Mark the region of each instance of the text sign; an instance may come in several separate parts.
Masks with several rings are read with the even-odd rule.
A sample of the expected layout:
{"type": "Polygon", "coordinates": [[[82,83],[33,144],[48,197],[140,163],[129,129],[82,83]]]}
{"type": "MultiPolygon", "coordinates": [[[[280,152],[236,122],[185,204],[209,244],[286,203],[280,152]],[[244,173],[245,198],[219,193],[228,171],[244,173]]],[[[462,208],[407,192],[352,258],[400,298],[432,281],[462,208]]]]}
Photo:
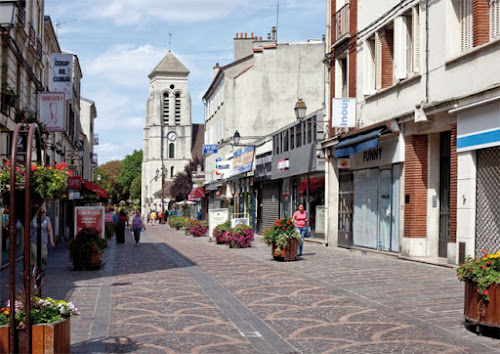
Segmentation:
{"type": "Polygon", "coordinates": [[[229,214],[228,209],[211,209],[210,208],[208,217],[209,229],[209,238],[212,239],[213,237],[213,231],[217,226],[222,224],[226,222],[228,220],[229,214]]]}
{"type": "Polygon", "coordinates": [[[81,229],[88,228],[92,228],[96,229],[99,233],[100,237],[104,238],[105,236],[104,232],[105,214],[105,207],[75,207],[75,232],[74,236],[76,236],[81,229]]]}
{"type": "Polygon", "coordinates": [[[195,182],[203,182],[205,179],[205,172],[199,171],[201,172],[195,171],[193,171],[192,174],[192,181],[195,182]]]}
{"type": "Polygon", "coordinates": [[[60,92],[64,93],[67,100],[72,100],[72,86],[73,64],[73,54],[64,54],[56,53],[52,55],[52,73],[51,92],[60,92]]]}
{"type": "Polygon", "coordinates": [[[204,155],[216,153],[218,152],[218,145],[216,144],[204,144],[203,147],[203,153],[204,155]]]}
{"type": "Polygon", "coordinates": [[[234,218],[232,219],[231,220],[231,227],[233,228],[239,225],[245,225],[250,226],[250,223],[249,218],[234,218]]]}
{"type": "Polygon", "coordinates": [[[356,98],[332,98],[332,128],[347,128],[356,126],[356,98]]]}
{"type": "Polygon", "coordinates": [[[40,92],[38,95],[38,116],[40,121],[45,124],[47,131],[54,132],[62,132],[66,130],[65,107],[65,94],[58,92],[40,92]]]}
{"type": "Polygon", "coordinates": [[[248,146],[235,152],[234,151],[233,160],[233,165],[232,172],[233,176],[241,173],[250,172],[252,169],[255,147],[253,146],[248,146]]]}
{"type": "Polygon", "coordinates": [[[68,178],[68,189],[71,189],[80,190],[82,186],[82,177],[80,176],[75,176],[68,178]]]}

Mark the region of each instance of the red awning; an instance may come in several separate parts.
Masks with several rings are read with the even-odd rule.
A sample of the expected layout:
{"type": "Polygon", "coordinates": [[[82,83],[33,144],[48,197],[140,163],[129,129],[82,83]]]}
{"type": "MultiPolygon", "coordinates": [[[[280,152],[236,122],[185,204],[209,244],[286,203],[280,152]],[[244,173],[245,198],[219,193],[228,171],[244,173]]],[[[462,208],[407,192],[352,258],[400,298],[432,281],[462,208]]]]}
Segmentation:
{"type": "Polygon", "coordinates": [[[92,183],[85,179],[82,180],[84,181],[83,186],[84,188],[95,193],[99,196],[106,199],[108,198],[108,194],[106,190],[92,183]]]}
{"type": "Polygon", "coordinates": [[[204,187],[198,187],[193,189],[192,189],[189,195],[189,197],[194,198],[204,198],[205,196],[205,194],[204,187]]]}
{"type": "MultiPolygon", "coordinates": [[[[310,178],[309,179],[309,191],[310,193],[314,193],[322,188],[324,188],[325,184],[325,177],[312,177],[310,178]]],[[[305,179],[299,183],[299,192],[303,193],[306,192],[307,188],[308,179],[305,179]]]]}

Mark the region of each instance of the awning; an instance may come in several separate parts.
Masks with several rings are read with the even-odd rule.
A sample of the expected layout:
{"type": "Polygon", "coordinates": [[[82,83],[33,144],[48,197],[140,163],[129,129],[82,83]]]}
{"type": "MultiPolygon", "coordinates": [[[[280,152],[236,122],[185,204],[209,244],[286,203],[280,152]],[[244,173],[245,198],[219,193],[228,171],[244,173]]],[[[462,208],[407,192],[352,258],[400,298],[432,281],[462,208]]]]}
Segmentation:
{"type": "Polygon", "coordinates": [[[108,197],[108,194],[106,190],[92,183],[85,179],[82,180],[84,181],[83,186],[84,188],[95,193],[99,196],[105,199],[109,198],[108,197]]]}
{"type": "MultiPolygon", "coordinates": [[[[319,190],[325,188],[325,177],[312,177],[310,178],[309,179],[309,193],[314,193],[319,190]]],[[[304,179],[304,180],[300,182],[298,189],[300,194],[302,194],[306,192],[307,188],[308,179],[304,179]]]]}
{"type": "Polygon", "coordinates": [[[384,127],[369,132],[363,133],[350,137],[341,140],[335,147],[334,157],[337,158],[348,156],[352,154],[364,151],[378,146],[379,138],[382,132],[385,128],[384,127]]]}
{"type": "Polygon", "coordinates": [[[205,196],[205,194],[204,187],[196,187],[198,188],[193,188],[189,194],[189,198],[204,198],[205,196]]]}

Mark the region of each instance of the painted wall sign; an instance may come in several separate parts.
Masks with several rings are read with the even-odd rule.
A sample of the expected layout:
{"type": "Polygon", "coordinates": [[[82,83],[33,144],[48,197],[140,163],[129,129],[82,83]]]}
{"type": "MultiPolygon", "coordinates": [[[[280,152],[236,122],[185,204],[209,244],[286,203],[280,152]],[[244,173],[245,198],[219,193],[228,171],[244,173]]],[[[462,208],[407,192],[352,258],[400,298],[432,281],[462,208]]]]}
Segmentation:
{"type": "Polygon", "coordinates": [[[233,158],[233,163],[232,174],[235,175],[251,171],[253,163],[255,148],[254,146],[248,146],[238,150],[234,153],[233,158]]]}
{"type": "Polygon", "coordinates": [[[337,128],[356,127],[356,98],[332,98],[332,127],[337,128]]]}
{"type": "Polygon", "coordinates": [[[47,131],[54,132],[62,132],[66,130],[66,120],[65,114],[66,110],[65,103],[66,102],[64,93],[54,92],[40,92],[38,95],[38,114],[39,120],[45,124],[47,131]]]}
{"type": "Polygon", "coordinates": [[[103,239],[105,236],[104,232],[105,216],[105,207],[92,207],[75,207],[75,213],[74,236],[76,236],[79,231],[85,228],[96,228],[100,235],[103,239]]]}
{"type": "Polygon", "coordinates": [[[66,54],[56,53],[52,55],[52,77],[51,88],[50,86],[52,92],[61,92],[65,94],[66,100],[72,100],[72,89],[73,67],[73,54],[66,54]]]}

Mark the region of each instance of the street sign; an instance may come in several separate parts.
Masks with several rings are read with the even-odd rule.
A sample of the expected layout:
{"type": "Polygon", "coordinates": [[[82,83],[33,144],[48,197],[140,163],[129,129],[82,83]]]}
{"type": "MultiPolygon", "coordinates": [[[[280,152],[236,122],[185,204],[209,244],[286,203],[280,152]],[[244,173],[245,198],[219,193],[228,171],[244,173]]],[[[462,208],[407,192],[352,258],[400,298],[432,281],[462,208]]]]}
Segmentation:
{"type": "Polygon", "coordinates": [[[201,182],[205,180],[205,172],[201,171],[193,171],[192,176],[192,181],[195,182],[201,182]]]}
{"type": "Polygon", "coordinates": [[[204,144],[203,147],[203,153],[204,155],[216,153],[218,152],[218,145],[216,144],[204,144]]]}

